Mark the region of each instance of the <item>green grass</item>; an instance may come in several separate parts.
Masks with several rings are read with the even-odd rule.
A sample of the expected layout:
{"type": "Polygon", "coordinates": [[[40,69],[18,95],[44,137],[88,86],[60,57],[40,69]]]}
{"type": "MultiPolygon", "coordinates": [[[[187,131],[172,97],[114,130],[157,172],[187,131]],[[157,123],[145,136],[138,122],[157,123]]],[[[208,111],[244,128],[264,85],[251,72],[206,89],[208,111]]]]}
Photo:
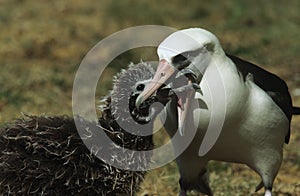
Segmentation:
{"type": "MultiPolygon", "coordinates": [[[[300,1],[292,0],[288,2],[280,1],[261,1],[257,0],[249,1],[185,1],[175,0],[171,2],[136,0],[118,0],[62,1],[12,0],[0,2],[0,125],[21,116],[21,112],[38,115],[43,114],[51,115],[72,114],[72,86],[76,71],[85,54],[98,42],[105,37],[121,29],[138,25],[154,24],[171,26],[176,28],[197,27],[203,27],[215,33],[220,39],[223,46],[226,51],[252,61],[277,74],[286,80],[292,92],[300,86],[300,57],[299,53],[300,49],[300,16],[299,11],[300,1]]],[[[211,183],[216,195],[252,195],[259,178],[248,169],[241,166],[213,162],[209,167],[211,171],[211,183]]],[[[300,118],[294,118],[292,125],[293,134],[289,145],[285,147],[285,158],[279,175],[275,183],[274,190],[277,195],[300,195],[300,153],[300,118]]],[[[164,167],[149,172],[141,190],[140,195],[174,195],[178,190],[178,176],[176,165],[172,163],[164,167]]],[[[96,97],[100,97],[106,94],[111,87],[112,75],[124,68],[132,61],[136,63],[142,59],[146,61],[156,59],[155,50],[150,48],[142,48],[126,52],[113,61],[101,79],[96,97]]],[[[294,102],[300,106],[300,97],[293,96],[294,102]]],[[[165,141],[158,137],[156,141],[165,141]]]]}

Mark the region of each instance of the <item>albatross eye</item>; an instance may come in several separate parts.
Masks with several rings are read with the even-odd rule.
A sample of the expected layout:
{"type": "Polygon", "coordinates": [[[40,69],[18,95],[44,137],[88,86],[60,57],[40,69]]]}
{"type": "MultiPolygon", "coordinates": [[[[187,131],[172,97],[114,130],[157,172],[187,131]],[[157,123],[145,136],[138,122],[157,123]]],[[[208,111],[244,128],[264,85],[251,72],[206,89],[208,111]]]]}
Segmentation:
{"type": "Polygon", "coordinates": [[[192,59],[198,56],[199,54],[203,49],[203,47],[202,47],[195,50],[189,51],[184,52],[173,57],[172,62],[175,67],[179,70],[180,70],[190,65],[192,59]]]}
{"type": "Polygon", "coordinates": [[[174,58],[173,56],[172,62],[173,64],[177,64],[182,62],[188,60],[188,58],[182,54],[180,54],[176,55],[174,58]]]}
{"type": "Polygon", "coordinates": [[[189,56],[186,56],[188,55],[181,53],[183,54],[179,54],[174,57],[173,56],[172,63],[178,70],[181,70],[188,66],[191,62],[189,58],[189,56]]]}

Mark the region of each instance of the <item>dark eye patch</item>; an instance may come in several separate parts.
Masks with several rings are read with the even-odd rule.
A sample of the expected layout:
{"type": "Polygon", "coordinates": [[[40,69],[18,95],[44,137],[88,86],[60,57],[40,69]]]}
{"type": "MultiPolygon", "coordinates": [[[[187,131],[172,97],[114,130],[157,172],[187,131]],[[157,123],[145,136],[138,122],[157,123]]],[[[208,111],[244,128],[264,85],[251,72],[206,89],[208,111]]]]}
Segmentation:
{"type": "Polygon", "coordinates": [[[182,62],[188,60],[187,58],[188,57],[182,54],[179,54],[177,55],[174,57],[173,56],[172,62],[173,64],[177,64],[182,62]]]}
{"type": "Polygon", "coordinates": [[[199,48],[195,50],[189,51],[182,53],[182,55],[186,56],[188,58],[193,58],[199,55],[200,52],[202,52],[203,48],[202,46],[201,48],[199,48]]]}
{"type": "Polygon", "coordinates": [[[184,52],[175,56],[174,58],[173,56],[172,62],[175,67],[180,70],[186,67],[191,63],[191,59],[199,55],[199,54],[202,50],[204,48],[201,48],[191,51],[184,52]]]}

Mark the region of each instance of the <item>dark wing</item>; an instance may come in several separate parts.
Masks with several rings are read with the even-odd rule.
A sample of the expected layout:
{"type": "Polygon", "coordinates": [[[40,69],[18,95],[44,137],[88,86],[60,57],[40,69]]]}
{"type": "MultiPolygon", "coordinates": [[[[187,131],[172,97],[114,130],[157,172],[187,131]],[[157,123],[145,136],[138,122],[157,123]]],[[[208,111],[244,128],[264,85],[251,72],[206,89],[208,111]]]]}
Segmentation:
{"type": "MultiPolygon", "coordinates": [[[[290,124],[293,112],[292,101],[292,100],[286,84],[283,80],[274,74],[271,73],[251,63],[234,56],[230,55],[226,54],[235,64],[238,70],[242,75],[245,81],[245,79],[249,72],[253,75],[253,79],[255,84],[257,85],[266,92],[281,109],[285,114],[289,121],[290,124]]],[[[287,136],[286,134],[285,143],[289,143],[290,133],[290,127],[287,136]]]]}

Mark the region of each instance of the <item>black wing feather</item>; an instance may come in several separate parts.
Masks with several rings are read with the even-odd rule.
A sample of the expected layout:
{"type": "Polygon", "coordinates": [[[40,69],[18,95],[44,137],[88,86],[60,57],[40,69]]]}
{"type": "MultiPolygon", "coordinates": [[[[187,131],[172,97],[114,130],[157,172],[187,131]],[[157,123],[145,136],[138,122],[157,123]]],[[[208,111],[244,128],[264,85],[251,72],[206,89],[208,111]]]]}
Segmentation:
{"type": "MultiPolygon", "coordinates": [[[[250,73],[254,76],[253,77],[254,83],[267,92],[267,93],[280,108],[284,112],[290,124],[293,113],[292,100],[286,84],[281,78],[251,63],[241,59],[232,55],[227,55],[235,64],[238,70],[242,75],[245,81],[247,75],[250,73]]],[[[288,143],[290,138],[290,127],[287,136],[286,134],[285,143],[288,143]]]]}

